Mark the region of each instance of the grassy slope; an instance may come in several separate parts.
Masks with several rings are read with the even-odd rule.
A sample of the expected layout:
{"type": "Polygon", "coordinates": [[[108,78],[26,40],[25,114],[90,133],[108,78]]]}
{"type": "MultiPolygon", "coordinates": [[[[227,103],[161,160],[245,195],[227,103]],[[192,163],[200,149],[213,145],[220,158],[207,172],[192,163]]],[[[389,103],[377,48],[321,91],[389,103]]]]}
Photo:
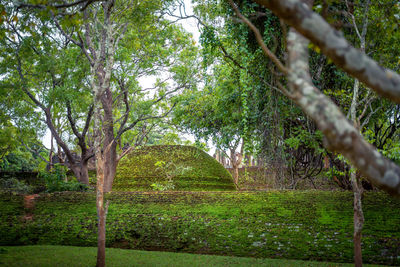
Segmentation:
{"type": "MultiPolygon", "coordinates": [[[[173,267],[200,266],[272,266],[352,266],[352,264],[316,262],[291,260],[273,259],[263,259],[205,255],[181,253],[140,251],[107,248],[106,253],[106,266],[175,266],[173,267]]],[[[0,265],[7,266],[38,266],[42,267],[51,266],[94,266],[96,262],[96,248],[92,247],[51,246],[25,246],[21,247],[0,247],[0,265]]],[[[375,265],[364,265],[367,266],[377,266],[375,265]]]]}
{"type": "Polygon", "coordinates": [[[131,152],[120,161],[113,186],[113,191],[147,191],[152,190],[151,184],[158,182],[162,183],[166,181],[166,171],[170,172],[177,168],[186,167],[190,167],[190,170],[173,178],[175,190],[196,191],[235,190],[232,178],[228,171],[213,158],[206,153],[194,147],[186,146],[175,146],[150,146],[131,152]],[[154,165],[160,161],[164,161],[170,167],[163,169],[154,165]]]}
{"type": "MultiPolygon", "coordinates": [[[[266,192],[178,192],[161,193],[157,192],[113,193],[106,197],[111,200],[107,220],[107,246],[113,247],[152,250],[175,251],[264,258],[277,258],[347,262],[351,262],[353,257],[352,234],[352,192],[288,191],[284,192],[270,191],[266,192]]],[[[25,222],[21,218],[24,212],[21,196],[0,195],[0,245],[20,245],[43,244],[86,246],[96,246],[96,216],[95,193],[68,193],[42,194],[36,203],[34,220],[25,222]]],[[[372,192],[366,194],[363,201],[366,222],[363,231],[363,255],[365,262],[400,265],[400,229],[400,201],[381,193],[372,192]]]]}

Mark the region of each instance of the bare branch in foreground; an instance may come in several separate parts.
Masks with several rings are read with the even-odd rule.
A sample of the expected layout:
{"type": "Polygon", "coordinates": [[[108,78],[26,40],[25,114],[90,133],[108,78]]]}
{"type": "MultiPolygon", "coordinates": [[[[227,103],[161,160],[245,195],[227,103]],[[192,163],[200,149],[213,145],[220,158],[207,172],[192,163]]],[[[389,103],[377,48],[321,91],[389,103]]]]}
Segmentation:
{"type": "Polygon", "coordinates": [[[295,31],[290,29],[288,40],[288,47],[289,75],[287,76],[291,90],[293,94],[293,100],[301,107],[303,111],[315,121],[319,129],[324,133],[325,137],[324,143],[327,148],[338,152],[342,154],[351,161],[354,166],[357,167],[364,176],[378,187],[394,195],[400,195],[400,167],[384,157],[370,144],[365,141],[357,129],[346,118],[335,104],[326,96],[319,91],[312,83],[308,68],[308,40],[295,31]]]}
{"type": "Polygon", "coordinates": [[[296,29],[296,30],[315,44],[318,45],[323,53],[331,58],[334,63],[348,73],[362,82],[382,96],[387,98],[396,103],[400,103],[400,75],[391,70],[383,68],[372,59],[352,46],[344,37],[342,33],[336,30],[332,27],[319,15],[315,13],[305,4],[298,0],[254,0],[259,4],[273,11],[277,16],[296,29]]]}

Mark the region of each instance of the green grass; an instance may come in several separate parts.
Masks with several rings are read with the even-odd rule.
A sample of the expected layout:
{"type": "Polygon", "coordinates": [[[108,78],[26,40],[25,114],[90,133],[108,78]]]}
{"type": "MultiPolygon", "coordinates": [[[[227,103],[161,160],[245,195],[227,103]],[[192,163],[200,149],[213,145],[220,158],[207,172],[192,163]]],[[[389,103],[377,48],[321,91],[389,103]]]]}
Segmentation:
{"type": "MultiPolygon", "coordinates": [[[[207,255],[180,253],[162,252],[127,250],[111,248],[107,248],[106,253],[106,266],[172,266],[176,267],[197,266],[293,266],[354,266],[351,264],[337,263],[317,262],[293,260],[275,259],[264,259],[207,255]]],[[[19,246],[17,247],[0,247],[0,265],[5,266],[39,266],[43,267],[48,266],[95,266],[97,249],[93,247],[52,246],[19,246]]],[[[377,265],[364,265],[367,266],[379,266],[377,265]]]]}

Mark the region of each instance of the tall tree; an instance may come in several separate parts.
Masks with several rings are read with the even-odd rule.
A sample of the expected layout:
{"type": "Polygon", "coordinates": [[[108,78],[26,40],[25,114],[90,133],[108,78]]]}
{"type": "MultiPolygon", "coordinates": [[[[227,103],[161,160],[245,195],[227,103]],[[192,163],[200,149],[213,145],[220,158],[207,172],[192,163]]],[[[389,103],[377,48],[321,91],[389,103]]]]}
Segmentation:
{"type": "Polygon", "coordinates": [[[80,53],[78,49],[69,47],[66,40],[57,36],[46,18],[35,18],[30,11],[23,11],[7,6],[6,12],[7,16],[2,24],[5,35],[1,42],[4,71],[7,76],[3,81],[3,86],[11,92],[25,96],[15,100],[21,105],[24,101],[34,109],[37,115],[49,129],[57,144],[65,154],[67,160],[65,164],[71,169],[79,181],[89,184],[87,167],[88,161],[93,155],[87,142],[87,136],[93,110],[91,105],[85,73],[89,67],[80,58],[80,53]],[[80,148],[80,157],[74,151],[76,146],[80,148]],[[70,127],[61,127],[66,124],[70,127]],[[76,140],[71,140],[72,135],[76,140]]]}
{"type": "Polygon", "coordinates": [[[105,250],[105,221],[108,207],[104,203],[104,192],[111,191],[116,169],[119,159],[128,152],[130,148],[122,150],[121,137],[125,133],[144,121],[157,119],[166,116],[175,105],[169,100],[176,93],[194,85],[192,79],[196,72],[196,52],[193,41],[181,29],[162,17],[164,11],[171,3],[162,1],[110,1],[82,1],[71,3],[54,4],[48,3],[38,4],[22,3],[18,7],[29,7],[37,11],[37,17],[48,16],[54,28],[70,43],[78,47],[90,66],[89,82],[92,96],[93,110],[93,150],[96,158],[97,180],[97,206],[99,221],[98,250],[98,266],[104,266],[105,250]],[[153,97],[142,93],[137,83],[138,78],[144,75],[160,75],[161,71],[168,76],[156,81],[156,92],[153,97]],[[142,97],[140,104],[135,102],[137,94],[142,97]],[[119,146],[121,154],[116,153],[119,146]],[[138,109],[142,113],[135,113],[138,109]]]}
{"type": "MultiPolygon", "coordinates": [[[[361,238],[362,230],[364,222],[364,215],[363,213],[361,196],[363,192],[363,189],[361,183],[360,178],[354,170],[351,174],[351,180],[354,197],[354,254],[355,266],[359,267],[362,266],[362,257],[361,238]]],[[[366,37],[368,26],[368,14],[370,2],[369,0],[365,4],[363,17],[363,21],[360,29],[356,22],[353,12],[354,8],[350,8],[348,1],[346,3],[348,9],[348,13],[355,31],[359,39],[360,51],[365,53],[366,47],[366,37]]],[[[357,115],[357,111],[360,104],[359,101],[359,92],[360,86],[359,81],[355,78],[353,89],[353,96],[350,108],[350,119],[353,123],[356,129],[360,130],[360,121],[363,116],[364,111],[360,116],[357,115]]],[[[371,96],[370,99],[363,99],[366,103],[368,108],[368,104],[374,99],[371,96]]],[[[370,96],[368,94],[366,97],[370,96]]]]}
{"type": "MultiPolygon", "coordinates": [[[[106,50],[106,59],[116,63],[107,69],[104,63],[97,63],[97,74],[110,72],[102,78],[92,80],[91,85],[88,77],[83,74],[83,85],[87,87],[100,86],[101,80],[106,79],[104,83],[109,85],[106,93],[102,95],[102,105],[104,126],[108,129],[105,133],[104,142],[105,146],[112,143],[110,151],[106,156],[108,167],[105,174],[105,182],[106,192],[111,190],[116,167],[119,159],[128,152],[127,145],[128,139],[122,136],[135,128],[141,129],[135,141],[142,140],[155,120],[165,116],[172,105],[167,104],[173,95],[195,84],[195,81],[189,79],[195,72],[195,68],[188,68],[186,62],[195,60],[196,50],[193,46],[193,41],[176,26],[172,24],[167,20],[160,18],[168,5],[154,0],[139,4],[134,1],[121,1],[111,8],[112,13],[111,24],[120,30],[112,33],[104,31],[99,26],[103,16],[96,13],[101,3],[85,6],[85,2],[78,7],[86,7],[82,15],[76,5],[55,7],[50,10],[46,9],[46,5],[28,4],[20,4],[20,7],[30,7],[37,11],[37,18],[31,8],[27,12],[35,23],[44,25],[31,30],[39,33],[45,25],[47,32],[42,35],[48,39],[59,40],[64,45],[53,44],[49,47],[56,47],[64,51],[60,52],[67,59],[71,58],[71,53],[64,53],[67,49],[86,55],[86,62],[78,65],[86,66],[91,65],[93,69],[95,63],[93,51],[103,44],[101,34],[111,35],[105,38],[121,40],[113,46],[114,52],[106,50]],[[163,76],[156,82],[154,88],[141,88],[137,81],[142,77],[151,75],[156,76],[163,72],[163,76]],[[99,85],[92,82],[99,80],[99,85]],[[117,149],[122,150],[118,156],[117,149]],[[177,51],[183,52],[178,55],[177,51]],[[127,8],[130,4],[134,5],[127,8]]],[[[58,93],[53,93],[61,103],[61,108],[65,110],[62,120],[68,123],[69,134],[65,137],[75,136],[77,142],[71,143],[81,146],[82,155],[81,162],[86,163],[87,159],[93,156],[92,144],[93,139],[89,140],[87,134],[92,116],[93,108],[87,113],[85,126],[84,117],[77,111],[84,105],[75,105],[72,99],[78,102],[83,98],[73,95],[73,90],[79,90],[79,86],[76,82],[69,80],[66,86],[65,78],[72,78],[66,75],[57,78],[58,72],[54,75],[48,75],[49,85],[54,84],[51,79],[55,78],[58,93]],[[59,86],[64,90],[62,94],[59,86]]],[[[51,131],[59,146],[63,148],[68,160],[67,163],[71,165],[77,157],[68,151],[68,142],[64,141],[61,135],[51,131]]],[[[54,105],[43,103],[39,98],[34,104],[41,102],[43,109],[55,109],[54,105]]],[[[54,64],[47,64],[48,72],[61,69],[54,64]]],[[[50,59],[53,63],[60,64],[55,58],[59,56],[54,56],[50,59]]],[[[49,53],[43,53],[44,61],[48,60],[49,53]]],[[[74,66],[74,64],[65,60],[67,66],[74,66]]],[[[44,87],[42,93],[52,91],[44,87]]],[[[97,61],[104,61],[103,57],[97,57],[97,61]]],[[[71,73],[71,71],[64,67],[65,73],[71,73]]],[[[56,120],[47,119],[48,114],[45,121],[50,122],[56,120]]],[[[78,179],[81,172],[78,168],[77,175],[78,179]]],[[[37,98],[35,92],[30,97],[37,98]]],[[[89,98],[86,102],[93,103],[89,98]]],[[[54,111],[50,116],[55,117],[54,111]]],[[[104,52],[99,49],[99,54],[104,52]]]]}
{"type": "MultiPolygon", "coordinates": [[[[153,99],[146,101],[139,107],[145,109],[157,104],[166,99],[176,91],[189,87],[191,84],[188,79],[192,73],[183,63],[184,57],[174,56],[175,51],[180,50],[184,51],[191,43],[178,29],[164,20],[160,20],[157,14],[165,8],[161,2],[153,1],[146,2],[126,1],[104,1],[92,5],[84,10],[83,14],[82,37],[79,31],[73,36],[67,33],[59,22],[57,16],[53,18],[60,32],[79,47],[85,55],[91,67],[90,83],[94,100],[94,113],[98,115],[94,128],[99,131],[95,135],[98,139],[94,143],[94,147],[101,145],[104,165],[104,191],[110,191],[115,174],[117,163],[125,153],[117,154],[117,149],[121,136],[127,131],[133,128],[141,121],[163,117],[168,113],[168,109],[160,114],[154,114],[133,113],[131,99],[129,94],[134,87],[129,81],[129,75],[135,75],[136,78],[144,74],[157,73],[161,70],[169,70],[175,82],[172,86],[167,83],[158,83],[159,92],[153,99]],[[114,111],[118,103],[122,103],[125,109],[120,118],[116,118],[114,111]],[[129,59],[129,64],[123,61],[129,59]],[[119,88],[119,93],[115,90],[119,88]],[[157,59],[156,54],[160,55],[157,59]]],[[[188,49],[185,56],[193,58],[194,50],[188,49]]]]}
{"type": "MultiPolygon", "coordinates": [[[[367,178],[377,186],[393,194],[400,194],[400,167],[384,157],[366,142],[333,102],[324,95],[315,87],[309,74],[307,41],[293,29],[288,36],[288,67],[284,66],[271,52],[265,44],[259,31],[254,25],[240,13],[235,4],[232,3],[239,17],[251,28],[264,52],[277,66],[282,73],[286,76],[289,86],[288,90],[284,89],[286,95],[302,108],[304,112],[316,122],[319,129],[324,133],[327,147],[332,150],[338,151],[348,158],[367,178]]],[[[283,20],[320,47],[322,52],[327,54],[336,64],[380,94],[398,103],[400,92],[400,76],[394,72],[383,68],[366,55],[352,47],[343,36],[309,8],[300,1],[258,1],[258,3],[270,9],[283,20]]]]}

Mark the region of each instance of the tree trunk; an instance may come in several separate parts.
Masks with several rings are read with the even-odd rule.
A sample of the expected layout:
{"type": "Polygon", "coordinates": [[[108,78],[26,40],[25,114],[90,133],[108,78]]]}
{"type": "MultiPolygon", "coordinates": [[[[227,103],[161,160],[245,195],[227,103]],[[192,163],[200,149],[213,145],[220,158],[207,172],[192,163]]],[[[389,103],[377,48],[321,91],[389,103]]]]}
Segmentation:
{"type": "Polygon", "coordinates": [[[112,106],[113,102],[112,100],[110,88],[108,87],[103,95],[101,100],[104,113],[103,119],[104,125],[103,124],[104,140],[103,146],[104,152],[103,151],[104,161],[104,191],[109,193],[112,189],[112,185],[115,177],[116,169],[118,163],[117,156],[117,144],[114,139],[114,124],[112,110],[112,106]]]}
{"type": "Polygon", "coordinates": [[[59,160],[59,163],[62,164],[64,163],[64,158],[63,158],[60,146],[57,144],[57,156],[59,160]]]}
{"type": "Polygon", "coordinates": [[[238,190],[239,188],[239,171],[238,164],[232,162],[233,172],[233,176],[235,185],[238,190]]]}
{"type": "Polygon", "coordinates": [[[88,166],[88,162],[86,161],[82,162],[81,161],[80,172],[80,179],[79,181],[84,184],[89,185],[89,181],[88,166]]]}
{"type": "Polygon", "coordinates": [[[116,172],[116,168],[118,163],[116,159],[116,148],[111,148],[108,154],[110,155],[105,155],[105,167],[104,174],[105,172],[104,179],[104,191],[109,193],[112,189],[112,187],[116,172]]]}
{"type": "Polygon", "coordinates": [[[88,165],[88,164],[87,160],[83,162],[80,162],[76,164],[70,165],[72,164],[68,164],[68,168],[72,171],[79,182],[84,184],[89,185],[88,165]]]}
{"type": "MultiPolygon", "coordinates": [[[[364,218],[362,208],[362,203],[361,199],[362,191],[362,187],[360,183],[356,173],[352,172],[350,176],[351,177],[351,181],[354,197],[353,210],[354,208],[354,231],[353,235],[354,251],[354,261],[356,267],[362,267],[362,253],[361,240],[362,236],[361,232],[363,227],[364,222],[364,218]]],[[[354,82],[353,93],[353,98],[350,110],[350,115],[353,122],[355,128],[359,130],[359,122],[356,116],[356,110],[358,103],[359,86],[359,82],[356,78],[354,82]]]]}
{"type": "Polygon", "coordinates": [[[105,207],[104,204],[104,162],[102,158],[101,151],[98,152],[100,153],[96,153],[96,157],[97,187],[96,202],[98,218],[98,241],[97,260],[96,267],[105,267],[105,255],[106,233],[106,217],[108,209],[108,202],[105,207]]]}
{"type": "Polygon", "coordinates": [[[54,148],[53,139],[53,135],[51,132],[51,146],[49,154],[49,170],[52,170],[53,166],[53,152],[54,148]]]}
{"type": "Polygon", "coordinates": [[[96,203],[98,219],[98,241],[97,260],[96,267],[105,267],[105,253],[106,231],[106,222],[107,204],[104,208],[104,192],[105,164],[104,155],[109,151],[109,147],[101,147],[102,135],[101,126],[102,122],[101,105],[99,99],[101,95],[101,87],[94,86],[93,90],[94,92],[94,105],[95,109],[94,116],[94,147],[96,163],[96,174],[97,178],[96,189],[96,203]]]}
{"type": "Polygon", "coordinates": [[[364,221],[364,217],[362,207],[362,203],[361,198],[363,190],[358,177],[356,173],[352,172],[351,175],[351,180],[353,188],[354,196],[354,240],[353,238],[354,246],[354,259],[356,267],[362,267],[362,254],[361,239],[362,235],[361,232],[363,227],[364,221]]]}
{"type": "Polygon", "coordinates": [[[230,149],[230,158],[233,170],[233,178],[237,189],[239,189],[239,172],[238,170],[242,160],[243,156],[243,144],[242,142],[241,151],[240,153],[236,153],[236,145],[235,147],[230,149]]]}

